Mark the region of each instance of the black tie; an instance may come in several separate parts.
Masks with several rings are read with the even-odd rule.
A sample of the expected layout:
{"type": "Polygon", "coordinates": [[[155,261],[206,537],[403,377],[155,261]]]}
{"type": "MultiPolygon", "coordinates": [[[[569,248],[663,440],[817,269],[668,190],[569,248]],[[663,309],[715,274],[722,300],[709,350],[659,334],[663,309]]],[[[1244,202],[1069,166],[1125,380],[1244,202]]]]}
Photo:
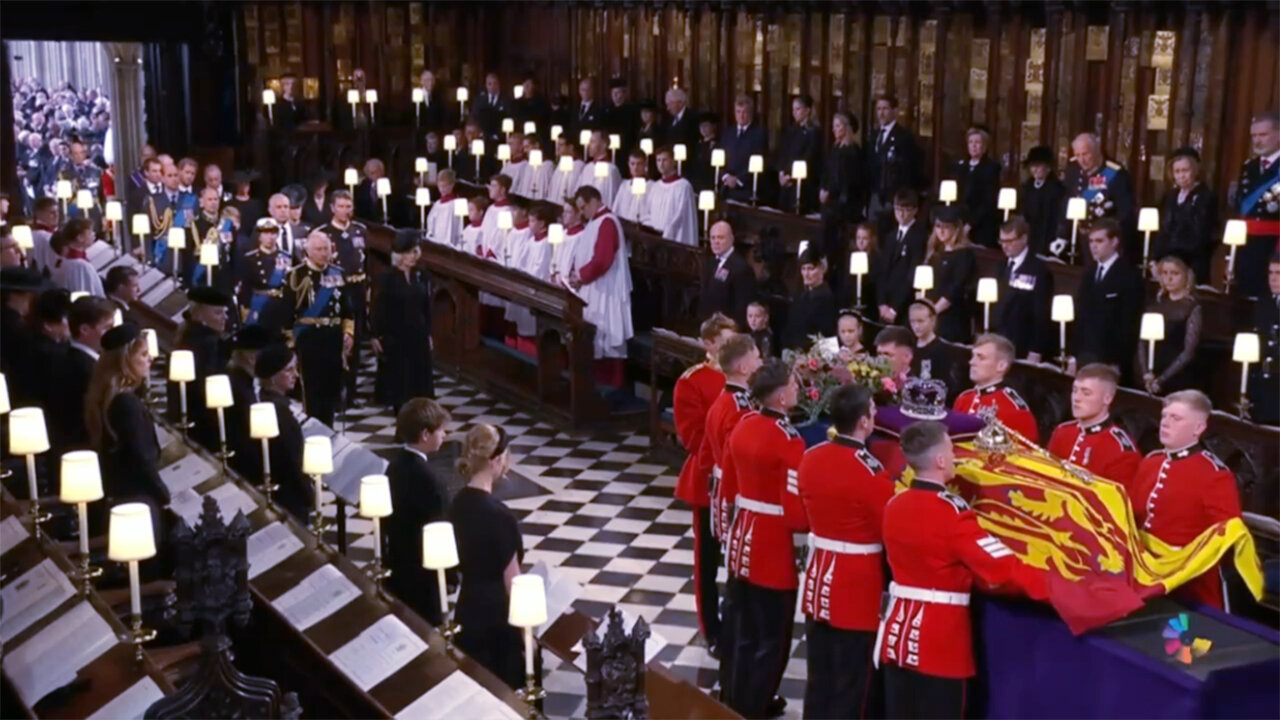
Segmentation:
{"type": "Polygon", "coordinates": [[[898,232],[897,240],[899,244],[903,243],[905,238],[906,228],[900,228],[898,232]]]}
{"type": "Polygon", "coordinates": [[[584,102],[581,107],[580,118],[585,118],[587,111],[588,105],[584,102]]]}
{"type": "Polygon", "coordinates": [[[1095,282],[1099,284],[1103,281],[1104,274],[1104,270],[1103,266],[1099,265],[1097,270],[1095,282]]]}
{"type": "Polygon", "coordinates": [[[1016,267],[1016,259],[1010,259],[1008,262],[1008,271],[1011,276],[1013,271],[1016,267]]]}

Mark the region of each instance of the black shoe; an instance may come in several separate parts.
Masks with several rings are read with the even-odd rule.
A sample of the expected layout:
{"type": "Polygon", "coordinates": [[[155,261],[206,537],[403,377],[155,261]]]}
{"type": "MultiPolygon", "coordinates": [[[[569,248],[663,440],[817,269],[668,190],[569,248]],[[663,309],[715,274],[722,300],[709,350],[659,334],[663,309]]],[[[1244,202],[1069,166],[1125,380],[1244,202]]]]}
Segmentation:
{"type": "Polygon", "coordinates": [[[783,698],[779,696],[775,696],[766,706],[766,717],[771,718],[781,717],[784,713],[788,702],[783,698]]]}
{"type": "Polygon", "coordinates": [[[717,660],[721,659],[718,643],[714,642],[710,642],[706,649],[707,653],[713,658],[717,660]]]}

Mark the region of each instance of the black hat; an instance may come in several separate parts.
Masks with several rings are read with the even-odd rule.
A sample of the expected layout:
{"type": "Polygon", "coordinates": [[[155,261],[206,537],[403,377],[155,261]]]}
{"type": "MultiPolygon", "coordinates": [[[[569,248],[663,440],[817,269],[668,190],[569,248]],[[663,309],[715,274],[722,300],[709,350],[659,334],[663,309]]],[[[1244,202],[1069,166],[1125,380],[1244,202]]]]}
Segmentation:
{"type": "Polygon", "coordinates": [[[35,269],[24,267],[7,267],[0,271],[0,291],[38,292],[46,286],[45,278],[35,269]]]}
{"type": "Polygon", "coordinates": [[[1171,161],[1183,157],[1191,159],[1197,163],[1201,162],[1201,157],[1198,151],[1194,148],[1189,146],[1185,146],[1174,151],[1171,155],[1171,161]]]}
{"type": "Polygon", "coordinates": [[[225,292],[213,287],[203,286],[199,286],[189,290],[187,294],[189,303],[216,306],[223,306],[228,305],[231,301],[230,296],[225,292]]]}
{"type": "Polygon", "coordinates": [[[131,322],[125,322],[112,328],[102,335],[100,344],[103,351],[111,351],[126,346],[139,338],[141,333],[138,324],[131,322]]]}
{"type": "Polygon", "coordinates": [[[35,317],[43,321],[55,322],[66,318],[69,312],[71,304],[69,291],[58,287],[52,287],[45,290],[37,297],[33,309],[35,317]]]}
{"type": "Polygon", "coordinates": [[[280,192],[288,198],[290,203],[291,208],[297,208],[302,206],[308,194],[307,190],[303,185],[297,184],[291,184],[282,188],[280,192]]]}
{"type": "Polygon", "coordinates": [[[621,88],[627,88],[627,82],[624,78],[618,77],[613,77],[608,82],[608,89],[621,88]]]}
{"type": "Polygon", "coordinates": [[[1049,146],[1041,145],[1030,148],[1028,152],[1023,164],[1026,165],[1043,164],[1052,167],[1055,165],[1055,159],[1053,151],[1049,146]]]}
{"type": "Polygon", "coordinates": [[[717,113],[708,111],[698,114],[697,118],[699,124],[707,122],[717,126],[720,122],[720,118],[717,113]]]}
{"type": "Polygon", "coordinates": [[[822,263],[824,258],[820,250],[811,244],[806,247],[804,252],[800,254],[798,261],[799,265],[818,265],[822,263]]]}
{"type": "Polygon", "coordinates": [[[286,345],[278,343],[266,347],[259,351],[255,362],[254,373],[257,378],[262,379],[270,378],[284,369],[293,358],[293,353],[286,345]]]}
{"type": "Polygon", "coordinates": [[[260,175],[256,170],[250,169],[248,170],[237,170],[231,174],[230,181],[232,185],[250,184],[260,179],[260,175]]]}
{"type": "Polygon", "coordinates": [[[402,229],[397,230],[392,244],[392,251],[398,253],[407,253],[419,245],[419,231],[410,229],[402,229]]]}
{"type": "Polygon", "coordinates": [[[657,105],[654,100],[646,98],[637,103],[638,110],[644,110],[657,111],[657,105]]]}
{"type": "Polygon", "coordinates": [[[242,327],[233,338],[233,348],[239,350],[249,350],[258,351],[278,340],[277,335],[263,326],[256,324],[250,324],[242,327]]]}
{"type": "Polygon", "coordinates": [[[958,202],[953,204],[936,207],[933,212],[933,222],[957,226],[964,223],[964,209],[958,202]]]}

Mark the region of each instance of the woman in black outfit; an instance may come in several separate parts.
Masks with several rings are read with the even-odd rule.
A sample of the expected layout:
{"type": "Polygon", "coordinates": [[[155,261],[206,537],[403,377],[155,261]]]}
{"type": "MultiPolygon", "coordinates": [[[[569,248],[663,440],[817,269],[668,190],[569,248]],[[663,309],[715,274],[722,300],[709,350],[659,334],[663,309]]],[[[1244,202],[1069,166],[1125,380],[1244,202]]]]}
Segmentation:
{"type": "Polygon", "coordinates": [[[966,134],[967,158],[959,161],[954,168],[953,176],[958,186],[957,196],[967,210],[971,239],[978,244],[988,247],[996,247],[1000,218],[997,203],[1002,171],[1001,165],[989,157],[990,136],[987,130],[981,127],[971,127],[966,134]]]}
{"type": "Polygon", "coordinates": [[[951,342],[968,343],[972,336],[972,322],[977,280],[977,269],[975,252],[968,238],[961,212],[955,205],[938,209],[935,214],[934,226],[924,263],[933,266],[934,286],[925,296],[932,302],[938,314],[938,335],[951,342]]]}
{"type": "Polygon", "coordinates": [[[1174,185],[1166,194],[1161,202],[1160,229],[1153,239],[1150,256],[1153,261],[1152,276],[1157,277],[1155,261],[1175,252],[1185,257],[1194,273],[1194,283],[1208,283],[1210,278],[1210,265],[1217,242],[1217,200],[1212,190],[1200,180],[1200,156],[1193,148],[1181,148],[1173,154],[1171,168],[1174,185]]]}
{"type": "Polygon", "coordinates": [[[392,268],[384,271],[373,307],[373,348],[379,355],[376,385],[380,400],[395,411],[412,397],[434,397],[431,351],[431,316],[429,280],[427,274],[415,268],[422,253],[418,245],[418,232],[414,230],[400,230],[393,243],[392,268]]]}
{"type": "Polygon", "coordinates": [[[506,506],[492,495],[495,482],[504,476],[509,467],[508,438],[505,431],[482,423],[467,433],[456,469],[469,481],[453,498],[448,515],[453,525],[460,563],[461,584],[456,610],[456,620],[461,627],[456,644],[460,649],[514,688],[524,684],[523,641],[519,630],[508,624],[509,596],[512,579],[518,574],[522,555],[522,538],[516,518],[506,506]]]}
{"type": "Polygon", "coordinates": [[[327,197],[329,182],[328,177],[322,173],[317,173],[307,184],[307,195],[303,203],[302,212],[302,221],[311,228],[316,228],[328,223],[332,216],[327,197]]]}
{"type": "Polygon", "coordinates": [[[1153,395],[1162,395],[1186,389],[1202,389],[1205,383],[1198,381],[1197,353],[1202,335],[1203,314],[1201,306],[1194,293],[1194,277],[1185,259],[1176,254],[1163,256],[1156,264],[1158,279],[1161,287],[1154,301],[1147,305],[1145,311],[1164,315],[1165,339],[1155,343],[1154,371],[1148,370],[1147,357],[1150,346],[1146,341],[1139,343],[1137,372],[1142,375],[1145,389],[1153,395]]]}
{"type": "Polygon", "coordinates": [[[838,111],[832,119],[833,141],[823,161],[818,195],[823,225],[823,247],[832,281],[842,286],[848,278],[848,251],[843,233],[846,224],[862,220],[865,200],[860,170],[863,166],[862,149],[853,139],[859,128],[854,116],[838,111]]]}

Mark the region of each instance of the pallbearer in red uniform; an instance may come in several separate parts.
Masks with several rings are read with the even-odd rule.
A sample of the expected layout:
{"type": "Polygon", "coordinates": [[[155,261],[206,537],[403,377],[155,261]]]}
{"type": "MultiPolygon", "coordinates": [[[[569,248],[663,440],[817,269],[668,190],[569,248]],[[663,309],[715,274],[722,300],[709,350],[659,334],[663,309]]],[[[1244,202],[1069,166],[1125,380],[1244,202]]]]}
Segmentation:
{"type": "MultiPolygon", "coordinates": [[[[1200,444],[1212,409],[1209,399],[1199,391],[1188,390],[1170,394],[1164,401],[1159,433],[1163,449],[1149,453],[1139,466],[1130,488],[1130,499],[1136,520],[1144,531],[1170,545],[1180,547],[1189,543],[1210,526],[1241,515],[1239,492],[1235,476],[1222,461],[1200,444]]],[[[1212,569],[1175,591],[1176,597],[1228,610],[1219,567],[1212,569]]]]}
{"type": "Polygon", "coordinates": [[[976,580],[989,588],[1010,584],[1032,598],[1047,600],[1047,573],[1024,564],[1003,542],[980,527],[973,511],[962,498],[946,490],[945,485],[955,474],[955,451],[944,424],[934,421],[920,421],[902,431],[901,448],[915,474],[910,487],[887,502],[883,522],[884,547],[894,580],[889,585],[889,599],[878,633],[876,657],[885,670],[886,716],[892,718],[963,718],[966,680],[975,674],[969,606],[971,588],[976,580]]]}
{"type": "Polygon", "coordinates": [[[784,704],[776,695],[789,654],[798,583],[793,534],[807,526],[799,496],[797,472],[805,450],[804,442],[787,418],[797,401],[798,385],[789,365],[780,360],[770,360],[752,375],[749,383],[751,395],[762,409],[744,416],[728,440],[728,463],[735,475],[738,488],[736,515],[730,528],[729,571],[739,579],[741,595],[733,614],[735,619],[733,665],[731,672],[730,707],[748,719],[778,716],[784,704]]]}
{"type": "Polygon", "coordinates": [[[700,333],[702,343],[707,353],[707,360],[688,368],[675,384],[672,411],[677,435],[687,454],[678,479],[675,496],[692,507],[694,516],[695,592],[700,630],[709,647],[715,644],[720,635],[718,592],[715,579],[719,563],[719,549],[711,534],[711,519],[709,485],[712,461],[708,451],[704,450],[707,412],[724,387],[725,379],[715,360],[720,344],[734,335],[735,323],[717,312],[703,322],[700,333]]]}
{"type": "Polygon", "coordinates": [[[1035,418],[1027,404],[1015,390],[1005,384],[1005,378],[1014,363],[1015,351],[1009,340],[999,335],[983,333],[974,342],[970,363],[970,380],[974,383],[974,387],[961,393],[954,405],[955,411],[976,414],[984,407],[995,406],[997,419],[1007,427],[1035,443],[1040,442],[1035,418]]]}
{"type": "MultiPolygon", "coordinates": [[[[725,477],[722,470],[727,439],[742,417],[754,407],[747,387],[749,378],[761,365],[759,349],[751,335],[736,335],[723,342],[716,359],[725,376],[725,387],[707,413],[703,452],[712,458],[711,528],[713,535],[721,542],[726,541],[732,501],[725,502],[725,477]]],[[[731,573],[727,576],[725,596],[720,606],[720,635],[709,649],[711,655],[719,655],[721,700],[727,704],[731,683],[734,620],[733,615],[740,592],[738,580],[731,573]]],[[[708,568],[704,574],[713,585],[720,556],[716,553],[717,565],[705,565],[701,559],[695,557],[695,573],[699,567],[708,568]]]]}
{"type": "Polygon", "coordinates": [[[1120,376],[1112,367],[1095,362],[1079,369],[1073,383],[1071,399],[1074,420],[1062,423],[1053,432],[1047,447],[1051,454],[1085,468],[1096,475],[1118,482],[1128,487],[1142,458],[1129,434],[1110,418],[1110,407],[1115,395],[1120,376]]]}
{"type": "Polygon", "coordinates": [[[863,386],[845,385],[833,392],[829,410],[837,436],[806,451],[798,472],[799,491],[810,529],[810,554],[802,582],[801,605],[808,620],[806,654],[808,669],[804,706],[805,718],[843,718],[866,717],[867,701],[874,675],[872,656],[880,602],[884,581],[881,524],[885,505],[894,494],[893,480],[864,445],[874,428],[874,404],[870,391],[863,386]]]}

